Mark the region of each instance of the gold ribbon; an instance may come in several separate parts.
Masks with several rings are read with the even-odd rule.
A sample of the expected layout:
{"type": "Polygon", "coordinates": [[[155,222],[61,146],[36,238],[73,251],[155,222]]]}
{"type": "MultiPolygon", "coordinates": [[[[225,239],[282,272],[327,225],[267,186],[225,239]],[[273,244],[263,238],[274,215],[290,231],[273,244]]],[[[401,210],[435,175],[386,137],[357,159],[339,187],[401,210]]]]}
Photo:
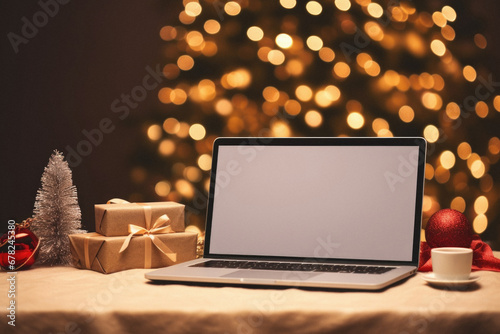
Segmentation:
{"type": "Polygon", "coordinates": [[[125,240],[119,252],[121,253],[126,250],[133,236],[139,236],[141,235],[145,237],[145,268],[147,269],[151,268],[151,242],[165,255],[174,262],[176,262],[176,253],[174,252],[158,238],[154,234],[174,233],[170,225],[164,226],[170,222],[170,218],[165,214],[159,217],[154,223],[151,228],[152,209],[151,206],[136,203],[143,206],[146,223],[146,228],[133,224],[129,224],[128,229],[129,234],[125,240]]]}
{"type": "Polygon", "coordinates": [[[91,269],[90,266],[89,249],[89,243],[90,237],[88,236],[86,236],[84,240],[84,245],[85,263],[86,269],[91,269]]]}

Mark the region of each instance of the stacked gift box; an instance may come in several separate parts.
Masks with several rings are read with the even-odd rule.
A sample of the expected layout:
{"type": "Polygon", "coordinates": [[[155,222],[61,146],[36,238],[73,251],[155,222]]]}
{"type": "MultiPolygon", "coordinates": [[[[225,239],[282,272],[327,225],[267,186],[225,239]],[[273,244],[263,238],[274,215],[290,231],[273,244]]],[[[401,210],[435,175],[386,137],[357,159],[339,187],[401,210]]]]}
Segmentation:
{"type": "Polygon", "coordinates": [[[198,235],[194,233],[185,231],[184,214],[184,205],[173,202],[135,203],[129,203],[125,201],[112,200],[106,204],[95,205],[95,233],[75,234],[69,236],[74,263],[77,268],[89,269],[104,273],[111,273],[123,270],[138,268],[159,268],[195,259],[198,235]]]}

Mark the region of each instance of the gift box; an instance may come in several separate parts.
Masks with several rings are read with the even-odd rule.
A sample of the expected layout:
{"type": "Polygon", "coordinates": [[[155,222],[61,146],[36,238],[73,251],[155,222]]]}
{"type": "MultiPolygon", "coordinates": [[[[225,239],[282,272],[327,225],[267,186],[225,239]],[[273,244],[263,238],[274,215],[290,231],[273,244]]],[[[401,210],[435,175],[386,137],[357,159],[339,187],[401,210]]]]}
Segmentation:
{"type": "Polygon", "coordinates": [[[186,232],[159,234],[145,234],[137,236],[125,236],[107,237],[93,231],[92,233],[76,234],[69,235],[71,251],[75,267],[83,269],[90,269],[106,274],[129,269],[144,268],[146,269],[163,267],[195,259],[196,255],[197,233],[186,232]]]}
{"type": "Polygon", "coordinates": [[[130,232],[129,225],[133,225],[149,229],[149,225],[151,225],[165,214],[170,221],[168,222],[173,232],[184,232],[185,228],[184,217],[184,210],[185,206],[181,204],[173,202],[132,203],[127,203],[107,204],[99,204],[95,205],[95,218],[96,232],[106,236],[127,236],[130,232]]]}

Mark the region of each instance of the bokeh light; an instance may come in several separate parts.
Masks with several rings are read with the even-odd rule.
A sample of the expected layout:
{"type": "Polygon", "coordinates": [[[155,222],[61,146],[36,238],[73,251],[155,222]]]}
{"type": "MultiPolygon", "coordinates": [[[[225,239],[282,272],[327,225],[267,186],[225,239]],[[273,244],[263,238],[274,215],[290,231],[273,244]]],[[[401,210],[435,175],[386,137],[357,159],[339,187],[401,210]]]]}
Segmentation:
{"type": "MultiPolygon", "coordinates": [[[[478,31],[483,24],[470,24],[473,20],[465,5],[361,0],[305,1],[288,0],[272,1],[226,1],[221,3],[194,0],[179,3],[178,19],[161,27],[158,38],[163,44],[161,55],[164,61],[160,67],[164,77],[157,92],[158,108],[150,113],[135,113],[137,118],[144,118],[141,130],[145,140],[130,176],[146,198],[180,201],[191,206],[206,195],[210,178],[212,143],[218,136],[327,136],[423,136],[428,142],[428,158],[425,166],[424,223],[439,208],[450,207],[465,213],[473,223],[474,231],[490,236],[498,234],[500,217],[498,176],[500,156],[500,141],[497,129],[500,115],[500,94],[485,87],[491,72],[485,65],[483,54],[491,48],[486,32],[478,31]]],[[[202,228],[204,208],[200,208],[197,220],[202,228]]]]}

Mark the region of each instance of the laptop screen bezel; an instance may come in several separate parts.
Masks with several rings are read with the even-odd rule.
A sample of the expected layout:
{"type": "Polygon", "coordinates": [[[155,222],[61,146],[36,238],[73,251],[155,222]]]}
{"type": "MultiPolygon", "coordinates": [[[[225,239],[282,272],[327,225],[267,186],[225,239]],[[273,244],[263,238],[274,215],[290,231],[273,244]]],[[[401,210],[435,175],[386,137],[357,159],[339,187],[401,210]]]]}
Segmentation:
{"type": "Polygon", "coordinates": [[[424,179],[427,144],[424,138],[416,137],[303,137],[278,138],[274,137],[221,137],[214,140],[213,147],[212,166],[210,178],[210,184],[207,207],[205,234],[204,257],[212,259],[229,259],[275,261],[304,262],[339,263],[370,264],[403,265],[418,266],[419,261],[422,218],[422,205],[424,189],[424,179]],[[418,161],[416,193],[412,252],[412,261],[406,261],[355,260],[355,259],[290,257],[252,255],[221,254],[211,253],[210,248],[214,201],[215,183],[219,150],[220,146],[239,146],[237,145],[270,146],[413,146],[418,147],[419,154],[418,161]]]}

